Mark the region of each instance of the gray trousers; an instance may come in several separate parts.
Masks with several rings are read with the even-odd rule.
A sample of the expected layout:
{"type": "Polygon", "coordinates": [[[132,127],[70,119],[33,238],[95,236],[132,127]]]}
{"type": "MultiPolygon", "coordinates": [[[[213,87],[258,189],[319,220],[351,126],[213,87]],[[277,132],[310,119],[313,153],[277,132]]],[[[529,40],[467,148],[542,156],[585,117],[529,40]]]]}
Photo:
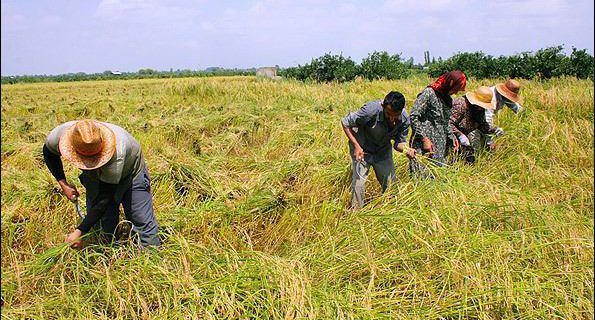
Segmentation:
{"type": "MultiPolygon", "coordinates": [[[[158,225],[154,214],[149,175],[146,169],[139,173],[133,180],[129,189],[124,192],[121,202],[127,220],[133,224],[132,231],[137,235],[141,245],[144,247],[151,245],[159,246],[161,242],[157,234],[158,230],[158,225]]],[[[113,241],[117,238],[115,232],[119,222],[119,203],[112,199],[100,221],[102,231],[110,236],[113,241]]],[[[98,196],[99,190],[99,182],[89,181],[85,179],[80,179],[86,189],[86,202],[87,208],[93,207],[98,196]]]]}
{"type": "Polygon", "coordinates": [[[367,160],[357,161],[352,154],[352,194],[351,205],[353,209],[358,209],[364,206],[364,199],[365,185],[369,172],[371,166],[374,170],[376,177],[380,183],[382,188],[382,192],[386,191],[390,184],[396,182],[396,176],[393,158],[391,152],[391,156],[383,160],[378,161],[374,161],[372,157],[367,160]]]}

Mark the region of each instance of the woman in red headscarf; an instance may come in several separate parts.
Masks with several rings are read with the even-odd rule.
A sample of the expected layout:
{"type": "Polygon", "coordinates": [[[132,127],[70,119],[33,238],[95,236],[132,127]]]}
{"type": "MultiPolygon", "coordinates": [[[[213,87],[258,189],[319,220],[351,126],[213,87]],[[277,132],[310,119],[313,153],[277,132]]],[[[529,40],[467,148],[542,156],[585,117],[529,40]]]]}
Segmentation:
{"type": "MultiPolygon", "coordinates": [[[[410,147],[414,148],[417,154],[422,154],[430,158],[432,162],[439,165],[444,164],[448,146],[458,147],[458,142],[451,132],[449,126],[450,111],[452,106],[452,95],[465,90],[466,84],[466,75],[462,72],[457,70],[448,72],[442,75],[433,83],[424,89],[417,97],[414,103],[410,116],[412,135],[410,139],[410,147]]],[[[411,172],[414,177],[428,177],[427,169],[417,158],[410,160],[410,168],[411,172]]]]}

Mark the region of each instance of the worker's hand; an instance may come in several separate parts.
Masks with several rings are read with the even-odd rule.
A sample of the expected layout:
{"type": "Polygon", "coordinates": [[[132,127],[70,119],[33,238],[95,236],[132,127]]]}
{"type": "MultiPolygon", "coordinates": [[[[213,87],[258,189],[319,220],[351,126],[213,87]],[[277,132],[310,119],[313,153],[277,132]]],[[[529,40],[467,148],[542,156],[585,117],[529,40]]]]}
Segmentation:
{"type": "Polygon", "coordinates": [[[65,242],[70,243],[71,248],[80,248],[82,244],[82,241],[80,237],[82,236],[82,231],[78,230],[80,229],[75,229],[74,231],[69,234],[65,236],[65,242]]]}
{"type": "Polygon", "coordinates": [[[354,151],[355,157],[357,161],[362,161],[364,158],[364,150],[359,146],[355,146],[355,150],[354,151]]]}
{"type": "Polygon", "coordinates": [[[495,130],[495,132],[494,132],[497,137],[504,135],[504,133],[505,133],[503,129],[499,127],[498,126],[495,130]]]}
{"type": "Polygon", "coordinates": [[[459,140],[461,145],[468,147],[470,146],[470,142],[467,136],[463,134],[462,134],[458,137],[458,141],[459,140]]]}
{"type": "Polygon", "coordinates": [[[460,150],[460,145],[461,145],[459,141],[456,137],[453,136],[452,140],[453,144],[453,152],[458,152],[459,148],[460,150]]]}
{"type": "Polygon", "coordinates": [[[62,190],[65,195],[70,201],[74,201],[78,198],[79,194],[75,186],[70,184],[64,179],[63,179],[59,181],[58,182],[62,190]]]}
{"type": "Polygon", "coordinates": [[[497,143],[493,142],[491,143],[490,143],[487,145],[490,151],[496,151],[496,144],[497,143]]]}
{"type": "Polygon", "coordinates": [[[415,158],[416,154],[416,150],[413,148],[407,148],[407,150],[405,152],[406,156],[411,160],[415,158]]]}
{"type": "Polygon", "coordinates": [[[423,145],[422,146],[422,150],[427,153],[428,152],[432,152],[433,150],[432,142],[431,141],[429,138],[423,138],[422,141],[423,145]]]}

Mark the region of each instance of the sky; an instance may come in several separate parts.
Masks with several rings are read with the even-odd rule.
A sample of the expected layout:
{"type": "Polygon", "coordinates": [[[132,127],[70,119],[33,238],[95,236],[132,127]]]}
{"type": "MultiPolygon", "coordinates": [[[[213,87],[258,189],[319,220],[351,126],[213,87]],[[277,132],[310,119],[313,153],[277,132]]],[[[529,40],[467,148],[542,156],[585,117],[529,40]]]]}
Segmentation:
{"type": "Polygon", "coordinates": [[[423,63],[424,51],[428,50],[431,56],[447,58],[458,52],[482,51],[497,57],[562,44],[568,53],[573,46],[593,54],[594,21],[593,0],[431,0],[421,1],[399,0],[344,1],[336,0],[252,0],[241,1],[173,0],[105,0],[97,1],[61,0],[43,1],[21,0],[1,0],[1,75],[56,74],[81,72],[92,73],[109,70],[131,72],[144,68],[159,70],[182,69],[200,70],[208,67],[245,68],[277,65],[285,67],[303,64],[328,52],[348,56],[358,62],[373,51],[385,51],[423,63]]]}

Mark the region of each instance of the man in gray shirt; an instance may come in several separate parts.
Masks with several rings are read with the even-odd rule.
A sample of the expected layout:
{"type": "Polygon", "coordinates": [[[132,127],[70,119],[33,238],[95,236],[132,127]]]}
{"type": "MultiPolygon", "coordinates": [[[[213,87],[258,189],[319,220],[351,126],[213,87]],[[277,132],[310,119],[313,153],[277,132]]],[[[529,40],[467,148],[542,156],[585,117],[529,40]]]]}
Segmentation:
{"type": "Polygon", "coordinates": [[[43,154],[47,167],[58,182],[67,198],[72,201],[76,201],[79,195],[75,186],[66,181],[61,156],[83,171],[79,178],[87,191],[86,201],[87,207],[87,214],[77,228],[66,236],[66,241],[72,243],[73,248],[80,246],[80,237],[100,221],[102,231],[113,238],[119,219],[119,205],[123,205],[126,217],[133,225],[133,231],[137,234],[142,246],[160,245],[157,222],[154,214],[149,177],[140,144],[124,129],[113,124],[91,120],[80,120],[67,122],[53,129],[48,136],[43,147],[43,154]]]}
{"type": "Polygon", "coordinates": [[[415,150],[407,147],[406,139],[409,131],[410,124],[408,115],[405,109],[405,98],[400,92],[392,91],[386,95],[383,101],[379,100],[370,101],[363,105],[361,109],[348,115],[342,119],[342,127],[349,140],[350,151],[353,169],[352,176],[352,196],[351,205],[353,209],[360,209],[363,205],[365,185],[370,167],[374,168],[376,176],[382,187],[383,193],[387,189],[390,183],[396,181],[391,143],[394,139],[394,150],[405,153],[409,159],[415,158],[415,150]]]}

